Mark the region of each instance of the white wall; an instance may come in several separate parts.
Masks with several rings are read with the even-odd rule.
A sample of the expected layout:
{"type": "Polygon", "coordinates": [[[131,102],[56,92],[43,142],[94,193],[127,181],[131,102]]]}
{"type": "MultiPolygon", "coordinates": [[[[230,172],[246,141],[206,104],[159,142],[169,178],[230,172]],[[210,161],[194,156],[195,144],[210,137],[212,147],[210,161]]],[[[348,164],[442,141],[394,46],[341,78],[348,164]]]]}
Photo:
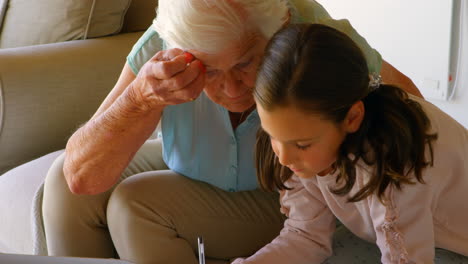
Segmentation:
{"type": "Polygon", "coordinates": [[[454,96],[453,100],[448,101],[444,101],[430,100],[440,108],[453,117],[461,123],[468,128],[468,0],[460,0],[464,2],[462,20],[462,43],[460,59],[461,57],[458,79],[455,84],[457,88],[454,96]]]}
{"type": "Polygon", "coordinates": [[[412,79],[426,98],[468,128],[468,3],[464,4],[463,38],[462,63],[459,77],[456,84],[457,88],[456,92],[449,102],[441,99],[440,89],[445,90],[453,84],[449,84],[450,65],[455,61],[451,58],[450,49],[452,42],[452,34],[458,33],[458,27],[452,27],[452,5],[459,7],[462,0],[454,0],[460,2],[453,2],[451,0],[318,0],[329,12],[331,16],[337,19],[342,18],[347,18],[361,35],[365,37],[371,45],[381,53],[383,58],[412,79]]]}

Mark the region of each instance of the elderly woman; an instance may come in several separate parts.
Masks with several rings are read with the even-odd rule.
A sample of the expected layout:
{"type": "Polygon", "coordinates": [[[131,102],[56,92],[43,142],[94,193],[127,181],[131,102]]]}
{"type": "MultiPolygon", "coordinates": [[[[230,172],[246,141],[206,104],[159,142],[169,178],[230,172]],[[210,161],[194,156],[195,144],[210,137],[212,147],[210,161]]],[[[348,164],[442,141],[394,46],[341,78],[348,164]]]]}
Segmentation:
{"type": "Polygon", "coordinates": [[[288,23],[311,22],[326,24],[345,32],[356,41],[364,52],[371,71],[380,72],[385,81],[399,84],[415,94],[419,93],[410,80],[382,60],[378,52],[371,48],[364,39],[357,34],[346,20],[334,21],[319,4],[311,0],[264,0],[260,1],[242,0],[233,1],[211,0],[160,0],[157,17],[153,24],[135,45],[129,56],[117,83],[90,121],[76,131],[67,144],[65,155],[55,161],[46,179],[43,211],[46,236],[49,254],[98,257],[118,257],[138,263],[196,263],[196,237],[202,235],[206,242],[206,254],[209,258],[226,260],[251,254],[273,239],[282,228],[284,217],[280,214],[277,196],[257,190],[253,156],[253,147],[259,120],[251,91],[255,82],[257,69],[267,42],[275,32],[288,23]],[[159,140],[147,140],[161,120],[162,136],[159,140]]]}

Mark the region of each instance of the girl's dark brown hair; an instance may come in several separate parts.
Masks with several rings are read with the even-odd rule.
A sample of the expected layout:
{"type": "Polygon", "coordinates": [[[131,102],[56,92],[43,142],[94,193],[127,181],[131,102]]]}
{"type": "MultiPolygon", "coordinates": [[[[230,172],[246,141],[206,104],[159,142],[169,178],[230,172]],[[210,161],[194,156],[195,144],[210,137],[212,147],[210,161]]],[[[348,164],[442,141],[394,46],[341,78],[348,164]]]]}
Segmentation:
{"type": "MultiPolygon", "coordinates": [[[[395,86],[382,84],[373,91],[369,86],[369,73],[366,60],[360,49],[348,36],[328,26],[316,24],[297,24],[288,26],[275,34],[268,44],[264,59],[258,73],[254,96],[258,104],[267,111],[281,106],[294,105],[307,112],[318,114],[328,120],[338,124],[343,121],[352,105],[360,100],[364,103],[365,115],[360,128],[356,133],[348,134],[340,147],[334,167],[339,173],[336,180],[338,188],[330,190],[335,194],[344,195],[349,193],[356,181],[355,164],[362,159],[366,164],[375,166],[375,172],[366,185],[348,200],[352,202],[359,201],[374,193],[381,199],[386,188],[391,184],[400,189],[402,185],[415,183],[410,176],[413,172],[417,181],[423,183],[422,170],[433,163],[432,142],[437,138],[437,134],[429,134],[430,122],[419,103],[409,98],[406,92],[395,86]],[[430,156],[426,161],[425,151],[427,146],[430,156]]],[[[260,129],[257,136],[255,159],[258,179],[262,188],[268,190],[287,189],[284,183],[291,177],[292,172],[280,164],[272,149],[269,136],[260,129]]]]}

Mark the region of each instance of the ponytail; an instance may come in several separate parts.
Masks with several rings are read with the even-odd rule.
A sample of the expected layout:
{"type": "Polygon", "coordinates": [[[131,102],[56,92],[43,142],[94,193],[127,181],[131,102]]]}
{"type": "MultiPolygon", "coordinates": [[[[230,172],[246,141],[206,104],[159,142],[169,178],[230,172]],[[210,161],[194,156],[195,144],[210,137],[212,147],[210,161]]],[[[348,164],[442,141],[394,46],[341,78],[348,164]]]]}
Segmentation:
{"type": "Polygon", "coordinates": [[[375,193],[381,201],[383,194],[390,183],[401,189],[402,184],[415,184],[410,176],[413,172],[417,182],[424,183],[422,172],[424,168],[433,165],[433,153],[432,142],[437,139],[437,134],[430,134],[430,121],[419,103],[409,98],[406,92],[395,86],[382,84],[379,88],[371,92],[362,100],[366,110],[366,114],[359,130],[353,134],[349,134],[341,146],[336,163],[336,169],[340,170],[337,183],[344,182],[343,186],[331,191],[336,194],[344,195],[349,193],[356,181],[356,174],[355,165],[360,158],[368,165],[376,168],[366,185],[348,200],[352,202],[357,202],[375,193]],[[426,145],[429,150],[429,157],[426,159],[426,145]]]}

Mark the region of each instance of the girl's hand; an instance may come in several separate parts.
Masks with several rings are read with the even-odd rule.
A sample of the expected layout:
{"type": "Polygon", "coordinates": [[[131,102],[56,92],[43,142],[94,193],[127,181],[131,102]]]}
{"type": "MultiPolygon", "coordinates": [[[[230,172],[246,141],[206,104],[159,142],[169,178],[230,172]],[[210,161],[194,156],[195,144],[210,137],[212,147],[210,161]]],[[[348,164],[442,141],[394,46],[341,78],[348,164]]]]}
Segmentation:
{"type": "Polygon", "coordinates": [[[151,108],[184,103],[196,99],[203,90],[205,83],[205,68],[201,61],[197,59],[191,54],[178,49],[167,50],[159,51],[154,57],[143,66],[133,83],[132,87],[136,88],[136,94],[139,101],[151,108]]]}

